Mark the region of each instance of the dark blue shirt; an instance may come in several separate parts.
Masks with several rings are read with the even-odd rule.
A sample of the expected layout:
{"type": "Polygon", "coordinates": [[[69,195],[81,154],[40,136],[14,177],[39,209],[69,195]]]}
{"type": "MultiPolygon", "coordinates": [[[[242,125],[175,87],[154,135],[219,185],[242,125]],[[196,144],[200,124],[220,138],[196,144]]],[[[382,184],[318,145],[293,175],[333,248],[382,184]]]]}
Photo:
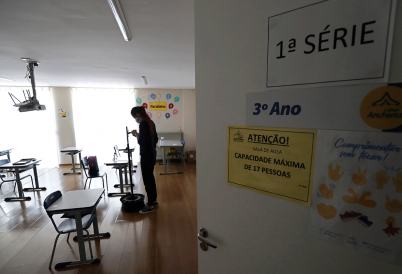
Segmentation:
{"type": "Polygon", "coordinates": [[[156,130],[155,124],[153,123],[152,122],[153,128],[153,134],[151,134],[149,130],[148,123],[144,120],[143,119],[140,123],[139,128],[139,133],[140,135],[138,141],[140,148],[141,162],[145,162],[154,163],[156,162],[156,145],[158,141],[158,136],[156,130]]]}

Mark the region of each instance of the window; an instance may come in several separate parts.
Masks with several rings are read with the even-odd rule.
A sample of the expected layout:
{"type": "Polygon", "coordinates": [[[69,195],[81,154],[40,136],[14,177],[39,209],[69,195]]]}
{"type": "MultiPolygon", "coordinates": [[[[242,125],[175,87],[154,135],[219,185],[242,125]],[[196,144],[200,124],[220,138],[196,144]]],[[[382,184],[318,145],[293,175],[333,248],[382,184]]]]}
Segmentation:
{"type": "MultiPolygon", "coordinates": [[[[106,162],[112,161],[114,152],[114,146],[117,145],[121,149],[126,147],[126,125],[129,130],[138,129],[138,125],[130,114],[131,109],[135,106],[135,95],[133,89],[98,89],[74,88],[72,98],[74,117],[74,124],[77,147],[83,147],[83,156],[97,156],[99,167],[106,162]]],[[[137,139],[130,134],[129,139],[131,149],[137,145],[137,139]]],[[[133,161],[138,163],[138,148],[133,155],[133,161]]],[[[127,154],[121,154],[122,159],[127,159],[127,154]]]]}
{"type": "Polygon", "coordinates": [[[48,108],[44,111],[19,112],[10,98],[8,92],[12,93],[20,100],[24,99],[22,91],[28,89],[32,92],[31,88],[11,87],[0,87],[0,149],[6,149],[13,148],[11,155],[11,161],[17,161],[23,158],[34,158],[41,159],[40,167],[54,167],[58,165],[57,144],[52,96],[49,88],[37,88],[37,95],[39,102],[48,108]]]}

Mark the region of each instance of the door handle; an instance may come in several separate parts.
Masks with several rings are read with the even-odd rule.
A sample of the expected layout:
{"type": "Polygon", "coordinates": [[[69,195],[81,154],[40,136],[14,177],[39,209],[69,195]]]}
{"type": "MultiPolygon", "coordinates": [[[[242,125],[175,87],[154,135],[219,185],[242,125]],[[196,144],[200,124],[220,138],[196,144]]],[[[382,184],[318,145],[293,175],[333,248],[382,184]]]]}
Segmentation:
{"type": "Polygon", "coordinates": [[[208,232],[205,228],[201,228],[199,233],[198,234],[198,238],[200,241],[200,246],[203,251],[207,251],[209,246],[215,249],[217,248],[217,245],[214,244],[204,239],[208,237],[208,232]]]}

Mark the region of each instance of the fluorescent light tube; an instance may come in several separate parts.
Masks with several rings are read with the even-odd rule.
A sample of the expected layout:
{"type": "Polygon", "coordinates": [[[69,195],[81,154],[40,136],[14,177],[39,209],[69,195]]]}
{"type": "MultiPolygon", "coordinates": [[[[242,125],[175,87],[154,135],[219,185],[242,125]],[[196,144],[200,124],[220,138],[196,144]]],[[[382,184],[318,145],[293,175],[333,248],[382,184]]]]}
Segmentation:
{"type": "Polygon", "coordinates": [[[13,80],[9,79],[1,77],[0,76],[0,80],[11,81],[15,81],[13,80]]]}
{"type": "Polygon", "coordinates": [[[123,11],[120,4],[119,0],[107,0],[108,3],[111,9],[122,34],[125,41],[131,41],[132,37],[126,21],[124,15],[123,11]]]}
{"type": "Polygon", "coordinates": [[[141,78],[142,78],[145,85],[149,84],[148,83],[147,80],[145,76],[141,76],[141,78]]]}

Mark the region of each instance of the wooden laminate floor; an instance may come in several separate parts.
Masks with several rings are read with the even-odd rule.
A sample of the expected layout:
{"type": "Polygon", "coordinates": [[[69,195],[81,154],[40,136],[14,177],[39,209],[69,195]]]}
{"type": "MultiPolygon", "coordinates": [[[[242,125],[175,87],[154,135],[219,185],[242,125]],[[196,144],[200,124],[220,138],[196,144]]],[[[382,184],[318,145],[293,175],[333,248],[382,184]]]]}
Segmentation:
{"type": "MultiPolygon", "coordinates": [[[[71,190],[83,189],[85,178],[81,175],[74,175],[62,176],[63,172],[68,171],[68,167],[38,170],[40,185],[47,187],[47,191],[24,192],[33,200],[22,202],[4,202],[4,198],[14,196],[13,183],[4,183],[0,190],[0,274],[5,273],[53,273],[57,272],[68,273],[175,273],[198,273],[197,252],[198,248],[196,218],[196,172],[195,165],[187,165],[187,169],[183,175],[158,175],[164,167],[157,164],[155,170],[155,175],[157,184],[159,208],[155,212],[144,215],[136,213],[124,213],[120,211],[121,205],[118,197],[103,197],[97,208],[97,212],[100,232],[111,232],[110,239],[91,240],[94,255],[102,260],[100,264],[66,268],[61,270],[54,270],[54,264],[60,261],[79,259],[78,244],[72,240],[72,234],[68,243],[66,235],[60,236],[56,250],[52,270],[47,269],[56,234],[55,230],[42,205],[47,195],[56,190],[60,190],[64,193],[71,190]]],[[[109,183],[109,191],[114,192],[119,190],[112,187],[118,183],[118,178],[114,171],[106,167],[101,167],[108,173],[109,183]]],[[[139,165],[137,172],[133,177],[136,185],[135,192],[145,193],[139,165]]],[[[102,188],[102,179],[93,179],[91,188],[102,188]]],[[[172,171],[182,169],[182,165],[171,165],[172,171]]],[[[31,184],[29,179],[23,179],[23,185],[31,184]]],[[[55,215],[56,223],[60,223],[62,219],[55,215]]],[[[88,243],[86,243],[87,259],[89,256],[88,243]]]]}

